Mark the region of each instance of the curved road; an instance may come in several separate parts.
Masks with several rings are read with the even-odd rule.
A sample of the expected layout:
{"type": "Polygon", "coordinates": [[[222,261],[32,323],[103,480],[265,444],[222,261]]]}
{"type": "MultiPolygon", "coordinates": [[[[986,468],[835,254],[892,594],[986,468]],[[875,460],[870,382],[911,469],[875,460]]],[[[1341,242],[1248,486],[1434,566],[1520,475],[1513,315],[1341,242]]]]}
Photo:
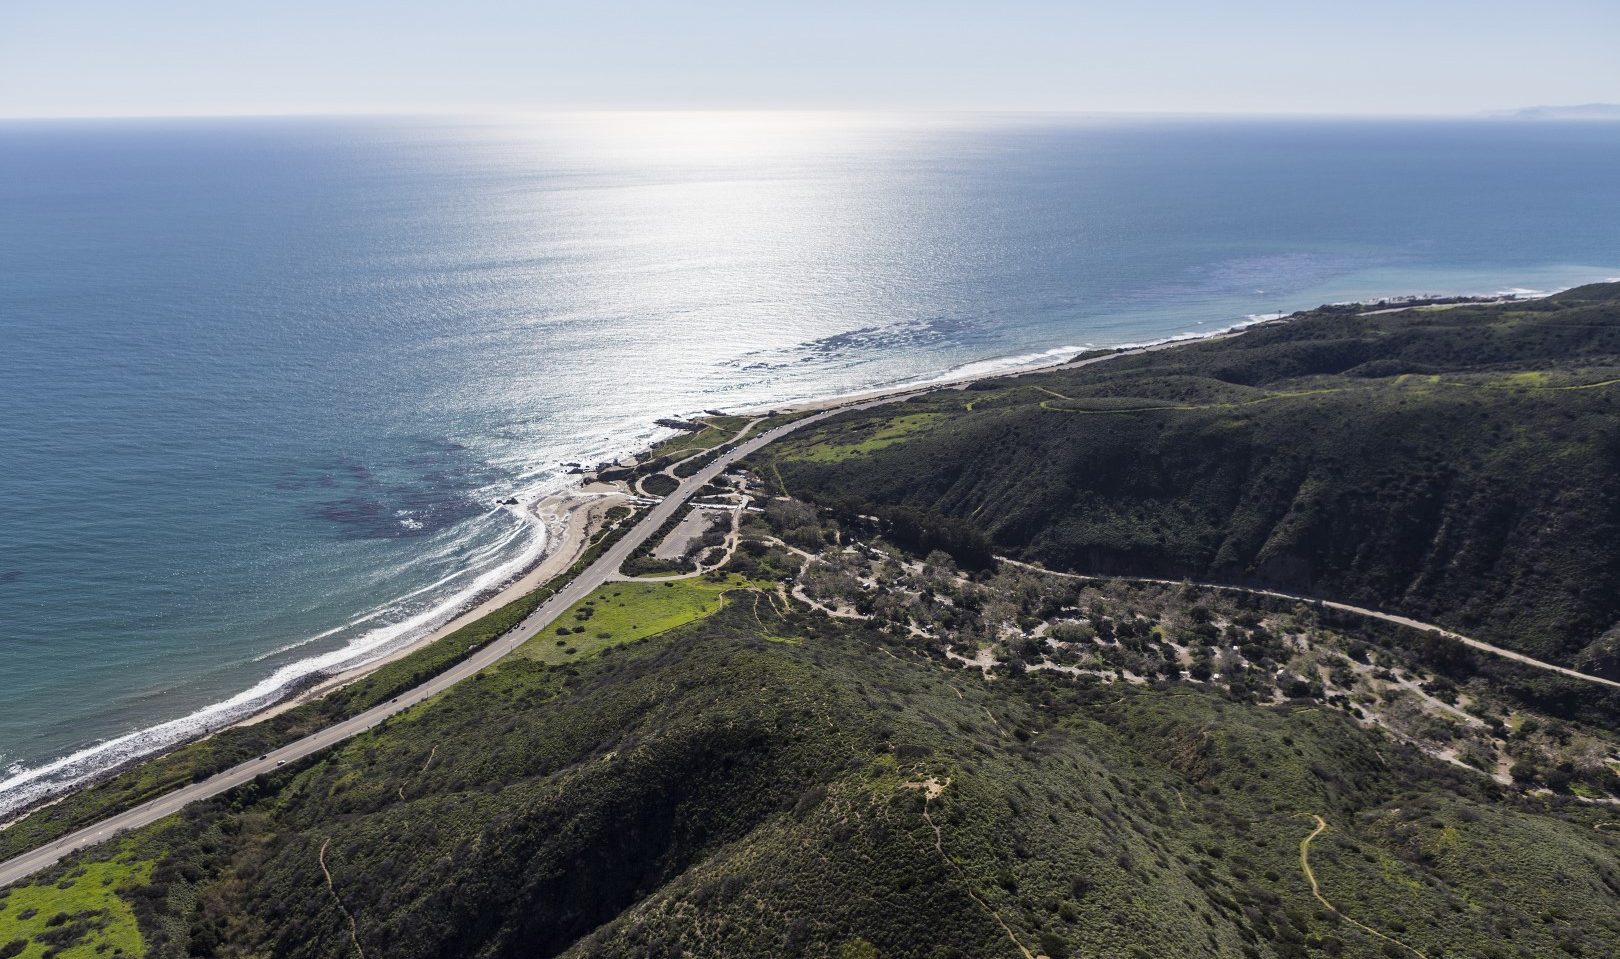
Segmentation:
{"type": "Polygon", "coordinates": [[[769,430],[724,450],[713,462],[682,482],[588,568],[512,630],[428,681],[392,700],[274,750],[261,759],[249,761],[163,795],[0,864],[0,888],[8,887],[70,854],[171,815],[190,803],[224,793],[284,764],[303,759],[377,726],[385,719],[421,703],[491,665],[551,624],[560,614],[614,576],[630,553],[661,527],[695,493],[737,461],[789,433],[833,415],[853,409],[864,409],[892,402],[918,391],[905,392],[833,407],[769,430]]]}
{"type": "MultiPolygon", "coordinates": [[[[161,796],[0,864],[0,888],[5,888],[75,852],[169,816],[192,802],[219,795],[283,764],[306,758],[374,727],[387,718],[419,704],[493,664],[551,624],[564,611],[612,578],[632,551],[659,529],[691,496],[734,463],[787,434],[838,413],[877,407],[921,393],[960,384],[930,384],[877,397],[869,397],[834,406],[749,438],[723,451],[713,462],[685,480],[580,575],[508,633],[433,678],[394,699],[279,748],[267,754],[161,796]]],[[[1216,584],[1192,583],[1199,587],[1264,595],[1287,600],[1314,603],[1436,633],[1478,650],[1570,677],[1620,689],[1619,682],[1554,665],[1409,618],[1346,604],[1266,590],[1216,584]]],[[[1182,581],[1062,573],[997,556],[998,560],[1043,573],[1084,580],[1126,579],[1182,586],[1182,581]]],[[[1085,365],[1118,356],[1147,351],[1153,347],[1088,359],[1072,365],[1085,365]]]]}
{"type": "Polygon", "coordinates": [[[1572,678],[1620,689],[1620,682],[1549,663],[1430,624],[1399,615],[1339,602],[1264,589],[1212,583],[1127,576],[1108,576],[1054,571],[1032,564],[997,556],[997,561],[1036,572],[1066,578],[1097,582],[1112,580],[1198,588],[1258,595],[1327,607],[1433,633],[1482,652],[1511,660],[1534,668],[1556,673],[1572,678]]]}
{"type": "MultiPolygon", "coordinates": [[[[0,864],[1,890],[77,851],[171,815],[192,802],[223,793],[281,765],[311,755],[372,728],[390,716],[414,706],[487,667],[548,626],[561,612],[613,577],[625,559],[701,487],[738,460],[790,432],[844,411],[868,409],[933,391],[964,386],[972,377],[956,381],[946,380],[854,396],[740,443],[761,420],[748,423],[733,440],[734,444],[703,469],[686,480],[583,573],[511,632],[430,680],[395,699],[268,753],[264,758],[247,762],[149,801],[0,864]]],[[[1176,345],[1175,340],[1068,362],[1074,368],[1176,345]]],[[[1025,370],[1006,374],[1014,377],[1039,370],[1025,370]]]]}

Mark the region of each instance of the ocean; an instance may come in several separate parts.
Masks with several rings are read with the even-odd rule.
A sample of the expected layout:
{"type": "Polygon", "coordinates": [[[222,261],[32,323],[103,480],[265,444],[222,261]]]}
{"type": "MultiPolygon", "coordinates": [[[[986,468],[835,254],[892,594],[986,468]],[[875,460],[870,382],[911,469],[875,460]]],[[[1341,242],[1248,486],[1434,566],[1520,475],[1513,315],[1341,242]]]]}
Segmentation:
{"type": "Polygon", "coordinates": [[[1385,294],[1543,292],[1620,275],[1620,124],[1489,121],[1170,120],[699,113],[566,115],[485,119],[252,119],[0,122],[0,814],[128,758],[238,717],[310,672],[372,658],[444,620],[452,609],[533,561],[545,533],[499,500],[535,497],[569,482],[560,463],[618,456],[660,435],[653,419],[705,409],[737,410],[1021,363],[1069,351],[1212,332],[1260,315],[1385,294]]]}

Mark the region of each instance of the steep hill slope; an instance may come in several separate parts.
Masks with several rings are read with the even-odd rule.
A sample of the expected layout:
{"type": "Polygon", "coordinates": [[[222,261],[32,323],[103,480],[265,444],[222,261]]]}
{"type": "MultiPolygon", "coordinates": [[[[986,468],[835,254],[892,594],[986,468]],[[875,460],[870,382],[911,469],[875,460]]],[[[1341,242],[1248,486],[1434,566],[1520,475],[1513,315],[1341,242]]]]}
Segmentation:
{"type": "MultiPolygon", "coordinates": [[[[1617,289],[1603,286],[1539,304],[1365,317],[1329,310],[1228,339],[956,391],[830,421],[758,459],[756,480],[817,497],[829,510],[781,497],[737,519],[737,545],[722,570],[689,580],[609,582],[497,665],[336,748],[73,858],[0,895],[0,957],[539,957],[972,959],[1614,956],[1620,949],[1620,696],[1603,686],[1472,653],[1449,640],[1307,604],[1188,587],[1084,581],[988,560],[1002,550],[1057,566],[1264,581],[1428,613],[1504,643],[1594,668],[1615,617],[1617,289]]],[[[6,830],[14,846],[87,820],[98,804],[210,770],[209,748],[240,751],[258,742],[237,733],[135,770],[6,830]]],[[[286,715],[314,724],[349,698],[380,698],[492,635],[533,604],[497,613],[459,642],[420,651],[331,700],[286,715]]]]}
{"type": "Polygon", "coordinates": [[[903,506],[967,522],[1003,553],[1060,568],[1263,584],[1412,613],[1551,660],[1620,676],[1620,483],[1620,283],[1581,288],[1548,301],[1366,316],[1328,308],[1231,337],[928,396],[894,407],[843,416],[769,451],[769,466],[787,490],[854,512],[903,506]]]}
{"type": "Polygon", "coordinates": [[[1620,940],[1620,836],[1599,828],[1609,817],[1567,799],[1550,805],[1436,761],[1316,701],[1264,702],[1198,682],[1138,686],[1046,671],[955,669],[915,639],[799,611],[768,589],[740,589],[710,618],[575,661],[540,636],[525,653],[303,769],[289,769],[67,864],[11,897],[57,924],[37,931],[0,910],[0,931],[30,929],[46,939],[20,940],[29,959],[55,943],[93,955],[95,942],[132,933],[113,913],[51,916],[49,904],[116,867],[149,956],[684,957],[950,957],[1607,955],[1620,940]],[[1300,844],[1314,834],[1306,854],[1323,900],[1314,898],[1300,844]]]}

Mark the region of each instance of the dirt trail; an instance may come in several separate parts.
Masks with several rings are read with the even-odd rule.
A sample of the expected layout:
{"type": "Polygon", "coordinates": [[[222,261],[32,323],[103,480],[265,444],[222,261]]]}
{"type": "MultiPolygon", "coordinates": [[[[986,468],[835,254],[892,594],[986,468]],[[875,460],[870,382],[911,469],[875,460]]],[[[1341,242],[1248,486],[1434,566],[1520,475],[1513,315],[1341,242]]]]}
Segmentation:
{"type": "Polygon", "coordinates": [[[1300,841],[1300,866],[1311,888],[1312,894],[1323,906],[1339,916],[1347,923],[1381,940],[1391,943],[1424,959],[1430,959],[1424,953],[1409,945],[1355,920],[1345,914],[1335,906],[1321,893],[1318,881],[1309,863],[1309,850],[1311,842],[1329,828],[1327,822],[1319,815],[1311,815],[1317,824],[1315,829],[1300,841]]]}
{"type": "MultiPolygon", "coordinates": [[[[436,744],[431,748],[428,756],[420,770],[418,775],[425,773],[431,764],[436,754],[436,744]]],[[[397,790],[400,801],[405,801],[406,797],[403,790],[403,785],[400,785],[397,790]]]]}
{"type": "Polygon", "coordinates": [[[960,866],[943,850],[941,829],[931,817],[930,808],[932,801],[940,795],[949,784],[949,778],[943,783],[931,778],[923,782],[907,783],[905,787],[923,789],[925,802],[922,816],[935,834],[934,846],[939,855],[963,881],[963,889],[969,897],[992,917],[1025,959],[1038,959],[1031,951],[1025,947],[1011,928],[1002,918],[999,913],[972,889],[971,880],[960,866]]]}
{"type": "Polygon", "coordinates": [[[870,621],[874,617],[854,611],[843,611],[824,604],[811,597],[805,589],[802,580],[807,569],[820,558],[802,549],[790,545],[776,537],[765,537],[762,541],[778,546],[805,559],[789,592],[793,598],[808,606],[833,618],[851,620],[870,621]]]}
{"type": "Polygon", "coordinates": [[[326,884],[338,908],[348,920],[350,931],[351,941],[357,954],[363,959],[365,959],[365,954],[358,940],[357,931],[357,924],[353,915],[345,906],[335,888],[332,876],[326,864],[326,853],[332,839],[328,838],[323,843],[318,856],[320,867],[325,877],[326,884]]]}
{"type": "Polygon", "coordinates": [[[1489,644],[1435,625],[1400,615],[1334,601],[1265,589],[1213,583],[1133,576],[1106,576],[1056,571],[997,555],[997,561],[1031,571],[1064,578],[1095,582],[1117,581],[1198,588],[1255,595],[1326,607],[1417,629],[1463,644],[1473,649],[1546,671],[1572,678],[1620,689],[1620,681],[1584,673],[1533,658],[1524,654],[1489,644]]]}

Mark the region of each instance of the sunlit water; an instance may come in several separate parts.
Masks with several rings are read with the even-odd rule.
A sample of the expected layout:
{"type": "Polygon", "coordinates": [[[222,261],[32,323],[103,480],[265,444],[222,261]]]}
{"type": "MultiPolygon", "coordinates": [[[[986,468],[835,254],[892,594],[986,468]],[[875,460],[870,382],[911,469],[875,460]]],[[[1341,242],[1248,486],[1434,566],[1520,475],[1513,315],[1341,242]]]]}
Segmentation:
{"type": "Polygon", "coordinates": [[[1559,288],[1620,273],[1620,124],[1030,121],[696,114],[558,117],[496,122],[301,120],[0,124],[0,721],[1,810],[117,759],[224,721],[310,671],[370,657],[440,621],[458,602],[520,569],[543,546],[543,533],[496,501],[559,487],[562,461],[599,459],[644,444],[656,417],[708,408],[737,409],[933,376],[967,364],[1221,329],[1252,315],[1371,295],[1559,288]]]}

